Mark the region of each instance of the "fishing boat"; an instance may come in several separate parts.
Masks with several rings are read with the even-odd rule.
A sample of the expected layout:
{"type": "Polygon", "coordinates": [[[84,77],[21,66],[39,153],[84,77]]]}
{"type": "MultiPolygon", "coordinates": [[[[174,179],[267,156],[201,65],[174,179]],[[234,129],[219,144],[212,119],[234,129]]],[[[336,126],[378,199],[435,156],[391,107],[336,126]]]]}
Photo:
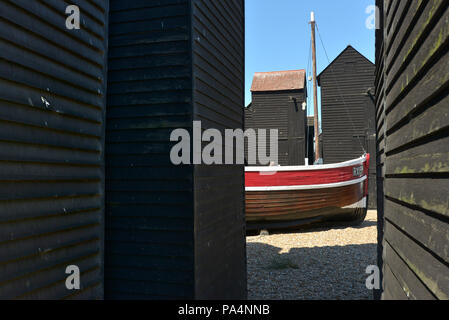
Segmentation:
{"type": "Polygon", "coordinates": [[[304,166],[250,167],[245,168],[246,214],[247,230],[279,229],[292,228],[307,224],[331,220],[346,220],[354,224],[362,223],[367,213],[368,177],[370,155],[366,154],[361,158],[337,164],[304,166]]]}
{"type": "Polygon", "coordinates": [[[359,224],[364,221],[367,211],[368,184],[370,155],[366,153],[358,159],[335,164],[317,165],[323,162],[320,154],[319,133],[316,51],[315,29],[316,25],[314,12],[311,13],[312,38],[313,79],[314,99],[315,160],[315,165],[291,166],[245,167],[246,214],[247,230],[281,229],[292,228],[311,223],[333,220],[345,220],[354,224],[359,224]]]}

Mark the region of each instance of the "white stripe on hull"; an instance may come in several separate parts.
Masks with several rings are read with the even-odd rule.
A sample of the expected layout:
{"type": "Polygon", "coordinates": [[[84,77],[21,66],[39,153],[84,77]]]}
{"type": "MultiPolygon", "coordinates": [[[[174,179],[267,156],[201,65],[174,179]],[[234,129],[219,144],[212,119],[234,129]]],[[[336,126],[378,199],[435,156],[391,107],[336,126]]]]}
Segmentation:
{"type": "Polygon", "coordinates": [[[354,180],[348,181],[329,184],[310,185],[296,186],[281,186],[259,187],[245,187],[245,191],[251,192],[274,191],[280,191],[303,190],[313,190],[320,189],[335,188],[347,186],[361,183],[368,179],[365,175],[364,177],[354,180]]]}

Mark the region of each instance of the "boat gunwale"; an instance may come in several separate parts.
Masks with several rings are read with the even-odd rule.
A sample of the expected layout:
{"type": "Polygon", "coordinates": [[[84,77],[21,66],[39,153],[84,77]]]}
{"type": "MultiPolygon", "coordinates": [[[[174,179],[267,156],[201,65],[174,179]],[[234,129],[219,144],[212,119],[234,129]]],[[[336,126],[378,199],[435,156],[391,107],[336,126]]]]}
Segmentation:
{"type": "Polygon", "coordinates": [[[275,173],[275,172],[298,171],[311,171],[326,170],[335,169],[354,166],[361,164],[367,161],[367,154],[357,159],[351,160],[344,162],[335,164],[321,165],[299,166],[281,166],[249,167],[245,167],[245,172],[271,172],[275,173]]]}

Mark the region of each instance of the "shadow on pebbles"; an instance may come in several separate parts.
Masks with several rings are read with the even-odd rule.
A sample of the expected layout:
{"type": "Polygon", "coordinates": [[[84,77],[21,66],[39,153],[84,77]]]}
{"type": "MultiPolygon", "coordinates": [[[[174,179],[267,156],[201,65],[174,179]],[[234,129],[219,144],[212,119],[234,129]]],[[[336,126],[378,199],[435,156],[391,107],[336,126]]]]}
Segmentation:
{"type": "Polygon", "coordinates": [[[373,292],[367,289],[365,283],[366,279],[369,275],[365,273],[368,266],[377,264],[377,244],[376,211],[369,211],[364,224],[359,227],[340,227],[303,230],[296,233],[280,233],[263,236],[247,237],[248,299],[257,300],[368,300],[373,298],[373,292]]]}

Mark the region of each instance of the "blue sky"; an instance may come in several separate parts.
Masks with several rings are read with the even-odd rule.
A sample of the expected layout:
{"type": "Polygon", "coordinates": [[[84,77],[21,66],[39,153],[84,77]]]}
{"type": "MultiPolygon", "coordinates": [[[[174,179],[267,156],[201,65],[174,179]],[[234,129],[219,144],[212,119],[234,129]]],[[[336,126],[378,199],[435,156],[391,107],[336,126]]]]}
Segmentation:
{"type": "MultiPolygon", "coordinates": [[[[311,28],[309,23],[311,10],[315,12],[318,27],[331,62],[335,58],[350,44],[374,63],[375,31],[366,28],[366,21],[370,16],[366,11],[367,7],[374,4],[374,0],[254,0],[245,0],[246,12],[246,90],[245,101],[247,106],[251,101],[250,89],[254,73],[308,68],[311,28]]],[[[317,33],[317,58],[318,74],[329,64],[317,33]]],[[[313,114],[313,102],[311,93],[308,102],[309,114],[313,114]]]]}

